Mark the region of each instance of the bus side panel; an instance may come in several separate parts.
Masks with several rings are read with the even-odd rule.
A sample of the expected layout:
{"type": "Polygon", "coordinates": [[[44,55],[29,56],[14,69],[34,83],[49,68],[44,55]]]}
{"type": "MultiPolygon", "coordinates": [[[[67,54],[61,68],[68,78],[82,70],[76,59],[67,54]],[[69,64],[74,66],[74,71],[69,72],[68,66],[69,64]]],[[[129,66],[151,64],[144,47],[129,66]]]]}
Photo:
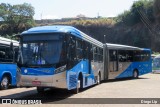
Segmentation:
{"type": "Polygon", "coordinates": [[[152,72],[152,65],[151,61],[147,61],[149,62],[135,62],[133,65],[133,70],[137,68],[139,73],[139,75],[147,74],[148,73],[152,72]]]}
{"type": "Polygon", "coordinates": [[[134,62],[129,66],[127,66],[129,67],[120,74],[115,78],[131,77],[133,76],[133,71],[137,69],[139,73],[139,76],[145,74],[150,73],[152,71],[151,62],[152,61],[147,61],[149,62],[134,62]]]}
{"type": "Polygon", "coordinates": [[[0,79],[2,79],[2,76],[7,73],[8,74],[10,74],[11,78],[12,82],[11,80],[11,85],[16,85],[16,76],[17,70],[16,72],[17,68],[16,64],[0,64],[0,79]]]}
{"type": "Polygon", "coordinates": [[[132,67],[132,63],[130,62],[119,62],[118,67],[118,71],[113,70],[115,69],[114,63],[112,62],[110,62],[109,66],[110,64],[109,68],[110,66],[109,75],[109,79],[113,79],[120,78],[128,77],[133,73],[130,72],[132,67]]]}
{"type": "Polygon", "coordinates": [[[88,69],[89,65],[88,66],[89,62],[88,60],[83,60],[80,62],[75,66],[71,69],[67,71],[67,82],[68,90],[75,89],[77,86],[79,74],[82,73],[83,79],[83,88],[90,86],[94,84],[95,84],[95,79],[93,71],[91,69],[91,72],[89,72],[89,67],[88,69]]]}
{"type": "Polygon", "coordinates": [[[94,74],[92,75],[96,77],[95,79],[97,80],[97,76],[100,75],[97,73],[100,73],[101,77],[101,80],[104,80],[104,66],[103,62],[91,62],[91,74],[94,74]]]}
{"type": "Polygon", "coordinates": [[[92,68],[91,70],[91,65],[89,64],[89,60],[87,60],[86,62],[85,60],[85,65],[83,69],[83,88],[90,86],[90,85],[94,84],[94,78],[92,68]]]}

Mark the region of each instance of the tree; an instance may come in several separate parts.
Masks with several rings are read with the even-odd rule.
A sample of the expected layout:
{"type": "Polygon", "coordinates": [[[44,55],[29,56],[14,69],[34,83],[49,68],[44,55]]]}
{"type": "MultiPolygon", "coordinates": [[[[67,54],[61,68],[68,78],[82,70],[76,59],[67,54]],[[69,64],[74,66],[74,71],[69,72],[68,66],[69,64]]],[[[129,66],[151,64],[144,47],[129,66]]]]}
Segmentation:
{"type": "Polygon", "coordinates": [[[153,7],[154,11],[154,15],[158,23],[159,21],[160,23],[160,0],[154,0],[154,4],[153,7]]]}
{"type": "Polygon", "coordinates": [[[9,9],[10,10],[12,6],[9,4],[1,3],[0,6],[0,16],[5,22],[7,19],[7,17],[9,13],[9,9]]]}
{"type": "Polygon", "coordinates": [[[119,15],[118,14],[117,21],[118,23],[122,23],[128,26],[130,26],[134,24],[133,20],[134,21],[135,20],[131,17],[133,17],[133,13],[132,15],[131,11],[124,11],[124,13],[123,13],[119,15]]]}
{"type": "Polygon", "coordinates": [[[118,22],[122,23],[121,22],[129,26],[132,26],[140,22],[141,22],[142,14],[146,16],[144,17],[150,20],[150,21],[154,21],[153,10],[153,0],[138,0],[140,1],[135,1],[132,6],[130,10],[128,11],[126,11],[118,16],[118,22]]]}
{"type": "Polygon", "coordinates": [[[34,8],[29,4],[26,3],[18,5],[13,5],[13,6],[9,4],[1,3],[0,6],[0,17],[4,20],[1,23],[0,27],[1,31],[0,30],[0,35],[2,35],[2,36],[7,34],[10,35],[16,34],[25,30],[29,28],[34,26],[35,24],[34,20],[33,19],[34,12],[34,8]]]}

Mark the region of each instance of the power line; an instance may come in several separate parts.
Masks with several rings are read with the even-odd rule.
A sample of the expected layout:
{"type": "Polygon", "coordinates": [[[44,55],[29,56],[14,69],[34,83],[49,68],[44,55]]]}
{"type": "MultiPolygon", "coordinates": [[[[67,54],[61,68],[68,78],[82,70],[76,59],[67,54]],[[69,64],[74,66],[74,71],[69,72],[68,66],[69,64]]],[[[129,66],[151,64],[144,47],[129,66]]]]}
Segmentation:
{"type": "Polygon", "coordinates": [[[144,25],[148,28],[150,32],[154,35],[154,31],[153,33],[152,30],[151,26],[146,20],[139,10],[137,8],[138,13],[140,14],[141,18],[140,18],[144,25]]]}
{"type": "Polygon", "coordinates": [[[143,23],[147,24],[147,28],[150,29],[150,30],[152,33],[153,34],[156,36],[160,34],[156,31],[156,27],[154,27],[150,24],[152,23],[148,18],[146,14],[141,10],[139,12],[138,8],[137,10],[141,17],[144,21],[143,23]]]}

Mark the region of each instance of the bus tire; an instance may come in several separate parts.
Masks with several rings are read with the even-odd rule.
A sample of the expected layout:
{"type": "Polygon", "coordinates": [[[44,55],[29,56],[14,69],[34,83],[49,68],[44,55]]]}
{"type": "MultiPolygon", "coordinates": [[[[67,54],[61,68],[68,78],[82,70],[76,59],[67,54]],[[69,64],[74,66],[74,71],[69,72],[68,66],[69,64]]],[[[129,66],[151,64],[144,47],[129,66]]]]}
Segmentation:
{"type": "Polygon", "coordinates": [[[99,85],[101,82],[101,75],[99,71],[97,78],[97,84],[99,85]]]}
{"type": "Polygon", "coordinates": [[[81,89],[82,91],[83,87],[83,78],[82,73],[80,73],[78,79],[76,89],[72,90],[74,91],[74,94],[78,94],[81,89]]]}
{"type": "Polygon", "coordinates": [[[138,79],[139,73],[138,75],[138,70],[134,70],[133,73],[133,77],[134,79],[138,79]]]}
{"type": "Polygon", "coordinates": [[[76,88],[73,90],[74,94],[78,94],[80,89],[79,85],[80,87],[80,80],[78,80],[76,88]]]}
{"type": "Polygon", "coordinates": [[[44,88],[42,87],[37,87],[37,92],[40,94],[44,92],[44,88]]]}
{"type": "Polygon", "coordinates": [[[0,88],[3,90],[5,90],[9,88],[10,78],[9,76],[5,75],[2,77],[0,88]]]}

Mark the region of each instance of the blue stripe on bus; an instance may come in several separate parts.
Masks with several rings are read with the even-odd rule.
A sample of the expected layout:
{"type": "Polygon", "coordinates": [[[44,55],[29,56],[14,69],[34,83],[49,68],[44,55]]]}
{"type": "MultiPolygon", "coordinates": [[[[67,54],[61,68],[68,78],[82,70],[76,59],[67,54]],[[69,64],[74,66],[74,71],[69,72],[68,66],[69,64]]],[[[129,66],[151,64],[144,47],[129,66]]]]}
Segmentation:
{"type": "Polygon", "coordinates": [[[133,72],[136,68],[138,71],[140,76],[141,75],[146,74],[152,72],[152,70],[151,61],[147,62],[135,62],[131,63],[129,67],[125,70],[123,71],[125,72],[123,72],[116,77],[116,78],[131,77],[133,76],[133,72]]]}
{"type": "Polygon", "coordinates": [[[53,75],[54,73],[55,68],[23,68],[25,67],[21,68],[21,74],[24,75],[53,75]],[[26,70],[28,71],[25,71],[26,70]]]}

